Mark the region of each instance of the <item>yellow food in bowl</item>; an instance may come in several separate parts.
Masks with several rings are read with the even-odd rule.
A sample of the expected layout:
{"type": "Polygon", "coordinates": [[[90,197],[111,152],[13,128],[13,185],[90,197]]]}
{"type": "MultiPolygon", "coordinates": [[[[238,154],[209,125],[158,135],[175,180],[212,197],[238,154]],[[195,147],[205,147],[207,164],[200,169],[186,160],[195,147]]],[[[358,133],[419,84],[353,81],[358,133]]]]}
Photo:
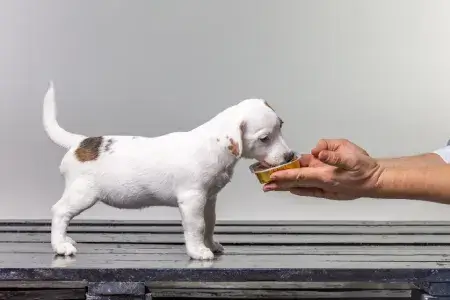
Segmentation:
{"type": "Polygon", "coordinates": [[[270,175],[275,172],[277,171],[289,169],[300,168],[300,164],[299,157],[297,157],[288,163],[273,167],[269,168],[264,168],[259,162],[251,165],[250,167],[250,171],[255,174],[255,175],[261,184],[265,184],[270,182],[270,175]]]}

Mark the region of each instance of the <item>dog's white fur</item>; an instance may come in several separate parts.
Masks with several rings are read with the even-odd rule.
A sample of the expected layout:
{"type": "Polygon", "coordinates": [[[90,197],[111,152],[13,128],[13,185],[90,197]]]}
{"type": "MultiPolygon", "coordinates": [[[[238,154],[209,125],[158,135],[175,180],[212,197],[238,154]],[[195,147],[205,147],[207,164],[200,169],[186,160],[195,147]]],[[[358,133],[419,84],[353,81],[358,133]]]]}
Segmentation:
{"type": "Polygon", "coordinates": [[[270,165],[284,163],[293,154],[281,135],[281,120],[265,101],[260,99],[248,99],[226,109],[207,122],[189,132],[177,132],[151,138],[126,136],[103,136],[98,157],[90,161],[80,161],[75,154],[76,150],[87,137],[67,132],[59,126],[56,119],[55,96],[53,84],[51,83],[44,100],[43,119],[44,127],[49,137],[57,144],[68,149],[60,164],[60,171],[65,179],[65,190],[60,200],[52,206],[51,244],[55,252],[60,255],[72,255],[76,253],[75,242],[65,234],[70,220],[100,201],[113,207],[129,209],[138,209],[153,206],[179,207],[181,215],[187,253],[191,258],[204,260],[214,258],[213,252],[223,252],[223,247],[213,237],[216,218],[215,209],[217,194],[231,179],[235,165],[240,158],[256,159],[270,165]]]}

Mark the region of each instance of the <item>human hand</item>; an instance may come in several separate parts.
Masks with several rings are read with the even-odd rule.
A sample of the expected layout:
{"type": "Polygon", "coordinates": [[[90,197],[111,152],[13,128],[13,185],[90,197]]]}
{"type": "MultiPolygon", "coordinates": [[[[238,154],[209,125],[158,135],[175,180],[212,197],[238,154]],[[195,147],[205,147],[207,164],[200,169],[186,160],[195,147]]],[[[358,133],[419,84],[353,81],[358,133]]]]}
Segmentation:
{"type": "Polygon", "coordinates": [[[316,147],[312,149],[311,154],[303,155],[300,160],[301,168],[280,171],[273,173],[271,177],[272,182],[267,184],[263,187],[264,191],[288,191],[297,195],[324,198],[338,200],[351,200],[366,196],[370,196],[372,192],[376,187],[382,169],[376,160],[370,157],[368,153],[360,147],[346,140],[324,140],[319,141],[316,147]]]}

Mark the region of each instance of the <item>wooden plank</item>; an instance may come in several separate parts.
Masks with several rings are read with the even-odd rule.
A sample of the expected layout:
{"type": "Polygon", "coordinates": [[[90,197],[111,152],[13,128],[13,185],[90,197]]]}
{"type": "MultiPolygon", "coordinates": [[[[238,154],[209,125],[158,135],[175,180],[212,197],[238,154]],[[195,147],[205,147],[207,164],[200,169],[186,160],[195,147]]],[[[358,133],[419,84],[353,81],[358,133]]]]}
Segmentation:
{"type": "Polygon", "coordinates": [[[86,260],[84,256],[75,258],[56,259],[57,263],[51,264],[42,261],[31,264],[21,264],[11,267],[4,265],[0,270],[0,280],[32,280],[41,281],[52,280],[63,281],[72,280],[76,281],[83,280],[94,282],[101,280],[102,282],[117,281],[129,282],[140,281],[192,281],[239,282],[259,281],[274,282],[341,282],[345,281],[358,282],[381,282],[412,283],[424,281],[429,282],[447,282],[450,277],[450,270],[447,264],[417,263],[412,266],[407,263],[355,264],[351,263],[339,264],[328,263],[311,265],[307,262],[290,262],[286,264],[274,261],[262,264],[257,261],[230,261],[221,258],[210,262],[193,261],[188,259],[183,262],[173,262],[153,263],[134,261],[120,262],[94,262],[86,260]]]}
{"type": "Polygon", "coordinates": [[[390,269],[395,268],[423,268],[427,269],[442,268],[448,268],[450,264],[449,259],[420,257],[401,257],[403,258],[384,256],[375,257],[369,256],[362,256],[357,259],[353,256],[340,256],[336,257],[330,256],[290,256],[260,255],[256,256],[238,255],[222,255],[211,261],[202,261],[190,260],[186,254],[150,255],[129,254],[125,255],[110,255],[106,254],[98,255],[85,255],[79,254],[73,257],[55,257],[45,254],[22,254],[13,253],[0,255],[0,265],[4,268],[86,268],[90,269],[95,268],[167,268],[171,269],[188,268],[223,268],[227,269],[246,268],[317,268],[323,269],[350,268],[390,269]]]}
{"type": "Polygon", "coordinates": [[[196,282],[190,281],[184,282],[174,281],[176,282],[168,281],[161,282],[151,281],[146,283],[150,290],[163,289],[240,289],[253,290],[251,289],[290,290],[323,290],[327,289],[366,290],[406,290],[415,288],[414,284],[402,283],[383,283],[361,282],[268,282],[264,281],[244,282],[196,282]]]}
{"type": "Polygon", "coordinates": [[[137,297],[145,295],[146,289],[144,282],[119,282],[115,281],[113,282],[92,282],[88,283],[87,296],[106,296],[125,295],[129,297],[133,296],[137,297]]]}
{"type": "Polygon", "coordinates": [[[0,281],[0,289],[6,290],[7,289],[85,289],[87,285],[87,281],[0,281]]]}
{"type": "MultiPolygon", "coordinates": [[[[430,256],[439,255],[445,255],[450,256],[450,246],[408,246],[386,245],[367,246],[353,245],[335,246],[337,245],[309,246],[299,246],[295,245],[291,246],[263,246],[259,245],[245,246],[228,245],[225,250],[226,255],[232,255],[236,254],[245,255],[259,255],[263,254],[270,255],[388,255],[395,256],[418,255],[426,255],[430,256]]],[[[76,245],[80,255],[109,253],[110,254],[166,254],[170,253],[175,254],[184,254],[186,250],[184,245],[152,244],[87,244],[79,243],[76,245]]],[[[43,253],[52,254],[53,252],[50,243],[0,243],[0,253],[43,253]]]]}
{"type": "MultiPolygon", "coordinates": [[[[0,280],[36,280],[81,281],[83,285],[85,280],[127,281],[146,280],[150,285],[157,281],[179,284],[177,289],[172,286],[159,286],[160,291],[203,288],[195,285],[204,281],[224,281],[222,285],[209,284],[218,290],[227,289],[236,292],[250,289],[244,282],[250,280],[254,290],[275,290],[266,282],[300,280],[305,284],[311,284],[308,291],[313,292],[321,288],[313,281],[364,281],[373,285],[362,288],[350,285],[339,287],[346,290],[402,290],[399,286],[389,286],[390,280],[396,284],[408,284],[422,280],[450,281],[450,224],[439,226],[418,224],[409,227],[404,224],[392,226],[345,225],[334,227],[313,224],[305,225],[278,223],[272,227],[265,224],[253,227],[250,223],[240,224],[234,223],[218,226],[217,238],[226,246],[226,253],[211,261],[191,261],[186,253],[180,224],[165,222],[160,225],[119,223],[115,226],[108,226],[101,222],[91,225],[79,222],[70,236],[78,242],[78,255],[71,257],[54,257],[49,241],[50,237],[49,228],[31,223],[19,223],[8,229],[3,223],[0,231],[0,280]],[[189,284],[181,286],[180,280],[189,284]],[[235,281],[230,285],[229,280],[235,281]]],[[[285,291],[288,285],[283,286],[277,289],[285,291]]],[[[47,288],[35,283],[35,288],[47,288]]],[[[297,289],[291,284],[291,289],[297,289]]]]}
{"type": "MultiPolygon", "coordinates": [[[[233,261],[244,261],[244,260],[260,262],[262,267],[264,262],[274,261],[282,262],[287,264],[291,261],[296,261],[303,262],[308,260],[308,263],[323,262],[359,262],[363,263],[392,262],[406,262],[412,264],[416,262],[445,263],[450,263],[450,257],[443,255],[407,255],[403,256],[381,255],[361,255],[357,256],[353,255],[284,255],[280,257],[276,255],[263,255],[263,254],[251,256],[245,255],[224,255],[220,256],[220,260],[233,261]]],[[[95,254],[83,255],[80,253],[75,257],[77,261],[81,259],[94,262],[98,261],[102,262],[109,261],[138,261],[156,262],[185,261],[189,258],[186,253],[149,254],[95,254]]],[[[20,253],[0,253],[0,262],[3,266],[11,262],[29,262],[31,265],[33,262],[52,261],[48,254],[34,253],[26,254],[20,253]]]]}
{"type": "Polygon", "coordinates": [[[85,289],[73,289],[75,290],[67,289],[62,289],[58,290],[50,289],[40,289],[38,290],[0,290],[0,299],[17,300],[31,299],[34,300],[65,300],[70,299],[74,300],[79,299],[85,299],[85,289]]]}
{"type": "MultiPolygon", "coordinates": [[[[247,226],[251,227],[256,226],[302,226],[306,225],[321,226],[406,226],[450,226],[450,221],[382,221],[360,220],[351,221],[343,220],[333,220],[329,221],[323,220],[318,221],[290,220],[217,220],[217,226],[247,226]]],[[[147,226],[151,225],[162,226],[178,226],[182,223],[180,220],[96,220],[77,218],[71,221],[71,225],[94,226],[147,226]]],[[[4,219],[0,221],[0,225],[13,226],[19,226],[23,225],[27,226],[34,225],[44,225],[49,226],[52,221],[48,219],[4,219]]]]}
{"type": "MultiPolygon", "coordinates": [[[[257,245],[255,244],[272,245],[291,245],[314,244],[381,244],[432,244],[436,245],[441,244],[450,245],[450,236],[430,235],[330,235],[314,235],[310,234],[300,235],[273,235],[269,234],[265,235],[239,235],[217,234],[216,236],[221,243],[226,244],[257,245]]],[[[75,233],[70,235],[75,241],[85,243],[130,243],[143,244],[147,243],[158,244],[184,244],[184,239],[182,234],[119,234],[107,233],[103,234],[87,233],[75,233]]],[[[13,242],[17,243],[24,242],[34,242],[38,243],[50,241],[50,235],[43,233],[28,233],[22,234],[4,233],[0,233],[0,242],[13,242]]]]}
{"type": "MultiPolygon", "coordinates": [[[[446,235],[450,235],[450,226],[316,226],[308,225],[306,226],[218,226],[214,229],[216,233],[225,234],[333,234],[337,235],[346,234],[410,234],[414,235],[421,234],[446,235]]],[[[94,226],[72,225],[68,228],[68,233],[181,233],[183,230],[181,225],[173,226],[159,226],[155,225],[145,226],[94,226]]],[[[0,225],[0,232],[5,233],[50,233],[50,226],[12,226],[0,225]]]]}
{"type": "Polygon", "coordinates": [[[222,299],[303,299],[319,298],[324,299],[336,298],[345,299],[396,298],[411,298],[411,291],[407,290],[375,290],[353,291],[304,291],[256,290],[221,290],[181,289],[180,290],[174,289],[157,289],[152,291],[152,297],[157,298],[171,298],[169,299],[186,297],[193,298],[205,298],[209,299],[213,298],[222,299]]]}

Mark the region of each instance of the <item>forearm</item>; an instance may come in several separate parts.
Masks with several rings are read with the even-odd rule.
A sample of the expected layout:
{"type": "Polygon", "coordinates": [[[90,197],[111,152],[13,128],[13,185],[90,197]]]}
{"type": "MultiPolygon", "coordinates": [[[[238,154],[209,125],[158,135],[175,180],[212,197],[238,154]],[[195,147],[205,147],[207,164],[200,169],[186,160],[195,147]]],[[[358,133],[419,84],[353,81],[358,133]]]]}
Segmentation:
{"type": "Polygon", "coordinates": [[[443,165],[447,163],[436,153],[427,153],[425,154],[395,158],[391,158],[377,159],[379,165],[385,168],[400,167],[421,167],[439,165],[443,165]]]}
{"type": "Polygon", "coordinates": [[[408,199],[413,199],[450,204],[450,165],[446,164],[423,167],[405,167],[383,168],[376,186],[371,196],[375,198],[408,199]]]}

